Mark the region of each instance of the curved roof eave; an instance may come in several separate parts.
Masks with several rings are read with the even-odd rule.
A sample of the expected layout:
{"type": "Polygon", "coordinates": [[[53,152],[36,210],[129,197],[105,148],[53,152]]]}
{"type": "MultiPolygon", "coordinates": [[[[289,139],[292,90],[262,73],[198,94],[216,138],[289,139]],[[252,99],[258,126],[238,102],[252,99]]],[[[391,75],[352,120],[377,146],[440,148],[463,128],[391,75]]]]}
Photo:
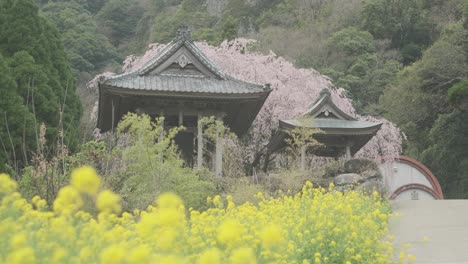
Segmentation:
{"type": "Polygon", "coordinates": [[[201,92],[194,92],[172,91],[166,91],[152,90],[127,88],[123,87],[116,87],[104,85],[106,86],[100,86],[100,90],[105,90],[110,93],[128,95],[144,95],[151,96],[174,97],[199,98],[202,99],[230,99],[234,100],[237,99],[257,99],[263,97],[267,97],[272,91],[264,89],[264,90],[260,92],[242,93],[229,93],[201,92]]]}
{"type": "MultiPolygon", "coordinates": [[[[379,130],[383,123],[374,123],[366,122],[367,124],[363,124],[363,126],[357,127],[351,127],[353,126],[345,127],[347,126],[339,127],[328,127],[314,126],[313,123],[309,126],[303,126],[310,128],[316,128],[322,130],[327,134],[337,134],[350,135],[357,134],[355,135],[368,134],[375,134],[379,130]]],[[[280,128],[293,129],[299,125],[291,123],[292,120],[280,120],[280,128]]],[[[365,122],[363,121],[357,121],[339,120],[342,122],[365,122]]]]}

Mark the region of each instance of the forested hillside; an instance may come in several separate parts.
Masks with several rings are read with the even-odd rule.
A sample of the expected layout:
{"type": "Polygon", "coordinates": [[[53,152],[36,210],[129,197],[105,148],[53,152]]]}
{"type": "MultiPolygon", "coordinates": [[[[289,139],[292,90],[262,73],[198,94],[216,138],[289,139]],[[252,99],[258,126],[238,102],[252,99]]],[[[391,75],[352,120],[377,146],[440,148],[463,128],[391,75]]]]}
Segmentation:
{"type": "Polygon", "coordinates": [[[10,1],[0,1],[0,87],[1,91],[0,102],[0,170],[6,170],[17,171],[30,162],[34,154],[55,152],[57,144],[66,145],[73,150],[77,148],[79,135],[78,129],[82,110],[80,101],[75,92],[75,80],[62,44],[61,37],[55,26],[47,19],[39,14],[39,10],[36,4],[31,0],[24,0],[10,1]],[[39,131],[42,124],[46,127],[42,136],[39,131]],[[47,145],[40,144],[40,140],[47,141],[47,145]]]}
{"type": "MultiPolygon", "coordinates": [[[[1,160],[28,160],[28,150],[34,147],[36,136],[34,130],[23,129],[28,122],[39,124],[44,121],[49,127],[59,129],[60,124],[57,110],[65,105],[63,121],[69,145],[75,145],[70,136],[76,131],[80,108],[73,91],[76,84],[85,109],[85,124],[95,99],[84,88],[87,82],[97,73],[106,70],[118,70],[123,59],[130,54],[143,53],[151,42],[165,43],[171,39],[181,24],[192,27],[194,39],[218,46],[223,40],[243,37],[259,40],[253,48],[263,53],[271,50],[276,54],[287,58],[298,67],[312,68],[330,77],[334,85],[345,89],[359,114],[368,114],[389,119],[401,128],[407,139],[404,143],[404,153],[420,160],[431,168],[441,182],[448,198],[468,197],[468,100],[468,1],[464,0],[83,0],[76,1],[56,0],[36,0],[37,7],[29,0],[2,0],[0,12],[0,69],[2,87],[9,87],[5,92],[9,99],[0,98],[1,107],[9,114],[0,118],[2,140],[9,133],[12,142],[2,142],[1,160]],[[8,123],[10,131],[5,130],[4,123],[8,123]],[[32,91],[37,87],[32,104],[32,91]],[[66,101],[62,106],[55,103],[66,101]]],[[[48,132],[51,143],[56,132],[51,128],[48,132]]]]}

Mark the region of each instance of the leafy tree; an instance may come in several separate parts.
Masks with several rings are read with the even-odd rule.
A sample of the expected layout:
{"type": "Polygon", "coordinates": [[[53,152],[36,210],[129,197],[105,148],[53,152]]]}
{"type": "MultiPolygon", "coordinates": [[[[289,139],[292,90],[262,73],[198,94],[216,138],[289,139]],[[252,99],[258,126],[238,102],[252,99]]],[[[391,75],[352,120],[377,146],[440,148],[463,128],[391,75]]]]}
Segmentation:
{"type": "Polygon", "coordinates": [[[445,192],[448,197],[464,197],[467,191],[466,184],[463,180],[464,174],[462,169],[466,168],[466,159],[467,155],[463,135],[467,134],[465,125],[466,113],[456,108],[463,109],[465,81],[468,75],[468,65],[465,60],[464,43],[467,37],[466,32],[461,23],[456,23],[447,27],[440,39],[435,42],[430,48],[425,51],[421,59],[400,72],[395,84],[387,88],[381,98],[382,108],[385,112],[386,117],[396,122],[409,138],[404,151],[411,156],[422,159],[436,174],[441,181],[445,192]],[[454,104],[449,104],[450,99],[454,104]]]}
{"type": "Polygon", "coordinates": [[[101,28],[102,26],[102,31],[110,40],[115,46],[117,46],[128,41],[134,34],[139,20],[143,14],[143,9],[136,0],[109,0],[97,15],[98,23],[101,28]]]}
{"type": "Polygon", "coordinates": [[[34,136],[33,117],[29,111],[24,107],[22,98],[17,92],[17,86],[12,75],[11,71],[2,55],[0,53],[0,92],[2,96],[0,96],[0,171],[6,171],[9,163],[12,169],[18,170],[19,161],[24,160],[28,160],[28,150],[33,149],[34,136]]]}
{"type": "Polygon", "coordinates": [[[231,40],[237,37],[238,25],[238,20],[231,16],[230,16],[226,18],[223,23],[221,37],[224,40],[231,40]]]}
{"type": "Polygon", "coordinates": [[[58,28],[61,34],[65,49],[72,65],[73,70],[81,72],[92,72],[105,66],[117,58],[117,53],[115,48],[103,34],[99,33],[95,20],[91,13],[78,4],[73,2],[60,2],[56,3],[50,3],[42,8],[43,14],[49,18],[58,28]]]}
{"type": "MultiPolygon", "coordinates": [[[[52,145],[56,142],[58,133],[63,133],[65,137],[65,143],[73,149],[78,143],[78,126],[81,114],[81,104],[75,93],[75,87],[73,75],[58,32],[46,19],[38,14],[38,8],[32,0],[14,0],[3,2],[0,11],[0,17],[9,23],[0,24],[0,51],[9,63],[12,77],[17,85],[17,94],[23,98],[23,103],[34,116],[37,124],[44,122],[48,128],[47,139],[52,145]]],[[[25,142],[25,146],[32,146],[32,142],[25,142]]],[[[23,163],[27,161],[28,157],[24,157],[23,163]]],[[[27,148],[26,152],[32,150],[27,148]]]]}
{"type": "Polygon", "coordinates": [[[468,134],[468,124],[466,121],[468,118],[468,112],[464,111],[455,111],[451,113],[439,116],[430,131],[429,136],[430,145],[422,154],[422,160],[431,167],[436,176],[439,180],[442,186],[444,192],[448,198],[453,198],[464,199],[468,198],[468,173],[467,169],[468,161],[468,139],[466,135],[468,134]]]}
{"type": "Polygon", "coordinates": [[[155,17],[152,29],[150,40],[163,43],[169,42],[175,35],[180,26],[185,25],[190,25],[191,29],[192,29],[194,38],[198,39],[209,40],[207,41],[218,43],[221,38],[220,33],[214,30],[214,26],[216,22],[216,18],[208,14],[206,10],[195,11],[184,8],[184,4],[175,8],[166,8],[164,12],[155,17]]]}
{"type": "Polygon", "coordinates": [[[355,27],[349,27],[335,33],[329,40],[331,46],[342,52],[347,55],[359,55],[369,53],[373,53],[375,50],[374,38],[369,32],[363,31],[355,27]]]}
{"type": "Polygon", "coordinates": [[[104,6],[107,1],[108,0],[36,0],[37,4],[43,5],[55,3],[59,3],[76,4],[84,8],[93,14],[95,14],[104,6]]]}
{"type": "Polygon", "coordinates": [[[174,128],[161,137],[162,129],[161,120],[152,121],[148,115],[139,116],[135,114],[127,114],[118,126],[118,137],[126,144],[118,145],[113,151],[116,155],[114,159],[119,159],[119,163],[114,165],[108,175],[114,175],[121,184],[112,186],[119,191],[127,202],[130,209],[138,208],[143,209],[153,202],[154,197],[161,193],[171,191],[183,197],[189,207],[200,209],[204,207],[206,197],[214,194],[215,189],[213,184],[209,181],[202,179],[189,168],[184,168],[176,146],[174,142],[174,137],[182,128],[174,128]]]}
{"type": "Polygon", "coordinates": [[[468,65],[468,0],[465,0],[464,3],[464,10],[463,15],[464,13],[463,23],[463,27],[465,31],[464,47],[466,62],[468,65]]]}
{"type": "Polygon", "coordinates": [[[408,45],[416,45],[424,47],[430,44],[432,39],[432,30],[433,26],[429,18],[425,0],[393,0],[389,1],[383,0],[372,0],[366,2],[363,7],[362,16],[362,23],[363,29],[368,30],[376,39],[390,39],[393,47],[399,48],[403,48],[408,45]]]}
{"type": "Polygon", "coordinates": [[[465,79],[461,81],[452,86],[448,91],[448,96],[450,101],[458,107],[462,109],[468,109],[468,79],[465,79]]]}
{"type": "Polygon", "coordinates": [[[328,56],[329,64],[327,68],[323,69],[323,72],[333,78],[337,85],[346,89],[352,98],[354,106],[361,112],[371,112],[371,107],[377,103],[385,87],[393,81],[394,77],[401,67],[398,61],[385,58],[378,54],[376,48],[376,43],[373,37],[369,32],[361,30],[355,27],[348,27],[333,34],[328,41],[328,56]]]}
{"type": "Polygon", "coordinates": [[[386,116],[397,123],[407,135],[411,143],[407,151],[416,156],[428,145],[426,141],[428,133],[436,119],[438,114],[451,112],[447,99],[447,90],[459,79],[466,75],[468,68],[460,54],[463,54],[460,45],[454,45],[450,39],[441,39],[428,49],[421,60],[406,68],[399,75],[396,84],[386,89],[384,94],[381,99],[382,106],[386,113],[386,116]]]}
{"type": "Polygon", "coordinates": [[[312,126],[314,124],[308,119],[299,117],[299,119],[304,126],[299,126],[291,130],[286,131],[289,137],[285,140],[289,146],[293,154],[298,161],[300,156],[300,170],[306,170],[306,153],[313,150],[322,145],[314,136],[324,133],[318,129],[312,129],[308,126],[312,126]]]}

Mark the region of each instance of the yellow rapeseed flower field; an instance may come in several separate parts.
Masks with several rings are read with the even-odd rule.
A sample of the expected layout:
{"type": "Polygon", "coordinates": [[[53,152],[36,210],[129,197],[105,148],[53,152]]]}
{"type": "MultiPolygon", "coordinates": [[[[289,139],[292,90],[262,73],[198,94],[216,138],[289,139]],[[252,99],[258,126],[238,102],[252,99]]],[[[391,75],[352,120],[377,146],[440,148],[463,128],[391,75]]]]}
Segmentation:
{"type": "Polygon", "coordinates": [[[35,196],[30,203],[17,192],[17,184],[5,174],[0,174],[0,263],[18,264],[23,263],[148,263],[169,264],[186,263],[211,264],[222,263],[243,264],[266,263],[379,263],[391,263],[394,254],[392,245],[388,238],[387,221],[391,214],[388,203],[377,194],[369,196],[356,192],[344,193],[330,189],[315,188],[308,182],[299,194],[292,196],[280,194],[275,198],[267,198],[261,193],[257,194],[258,205],[249,204],[235,205],[230,196],[208,198],[212,208],[202,212],[186,209],[178,196],[168,193],[161,195],[146,210],[121,213],[120,198],[109,190],[99,190],[101,179],[91,167],[76,169],[72,174],[71,184],[61,189],[50,210],[43,199],[35,196]],[[98,211],[95,216],[83,209],[84,203],[93,200],[98,211]]]}

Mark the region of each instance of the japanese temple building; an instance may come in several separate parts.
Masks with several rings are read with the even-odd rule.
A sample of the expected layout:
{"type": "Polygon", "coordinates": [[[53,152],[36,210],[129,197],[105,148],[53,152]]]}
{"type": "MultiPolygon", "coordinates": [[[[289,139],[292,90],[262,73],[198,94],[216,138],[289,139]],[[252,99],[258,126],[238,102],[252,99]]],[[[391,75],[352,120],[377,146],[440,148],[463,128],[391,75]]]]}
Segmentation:
{"type": "Polygon", "coordinates": [[[313,150],[313,155],[328,157],[340,157],[344,156],[349,159],[365,145],[377,132],[383,123],[377,123],[358,120],[342,111],[333,103],[329,90],[325,89],[320,93],[320,97],[301,117],[290,120],[279,120],[279,131],[274,135],[268,146],[269,153],[277,152],[287,146],[285,140],[288,136],[287,131],[295,129],[297,127],[302,127],[314,129],[318,129],[322,132],[313,136],[324,146],[313,150]]]}
{"type": "MultiPolygon", "coordinates": [[[[236,79],[227,75],[206,57],[203,53],[194,43],[191,37],[191,32],[186,28],[181,28],[178,32],[176,37],[142,67],[134,71],[106,78],[99,82],[99,102],[97,126],[102,132],[111,131],[126,113],[131,112],[144,113],[154,118],[164,116],[164,126],[168,128],[179,126],[185,126],[186,130],[178,134],[175,140],[185,160],[189,166],[195,165],[193,157],[197,157],[197,166],[202,166],[204,159],[204,149],[202,129],[199,119],[206,116],[214,116],[239,136],[245,133],[249,128],[271,91],[270,85],[259,85],[246,82],[236,79]]],[[[220,138],[215,145],[214,170],[219,177],[222,173],[222,143],[220,138]]]]}

